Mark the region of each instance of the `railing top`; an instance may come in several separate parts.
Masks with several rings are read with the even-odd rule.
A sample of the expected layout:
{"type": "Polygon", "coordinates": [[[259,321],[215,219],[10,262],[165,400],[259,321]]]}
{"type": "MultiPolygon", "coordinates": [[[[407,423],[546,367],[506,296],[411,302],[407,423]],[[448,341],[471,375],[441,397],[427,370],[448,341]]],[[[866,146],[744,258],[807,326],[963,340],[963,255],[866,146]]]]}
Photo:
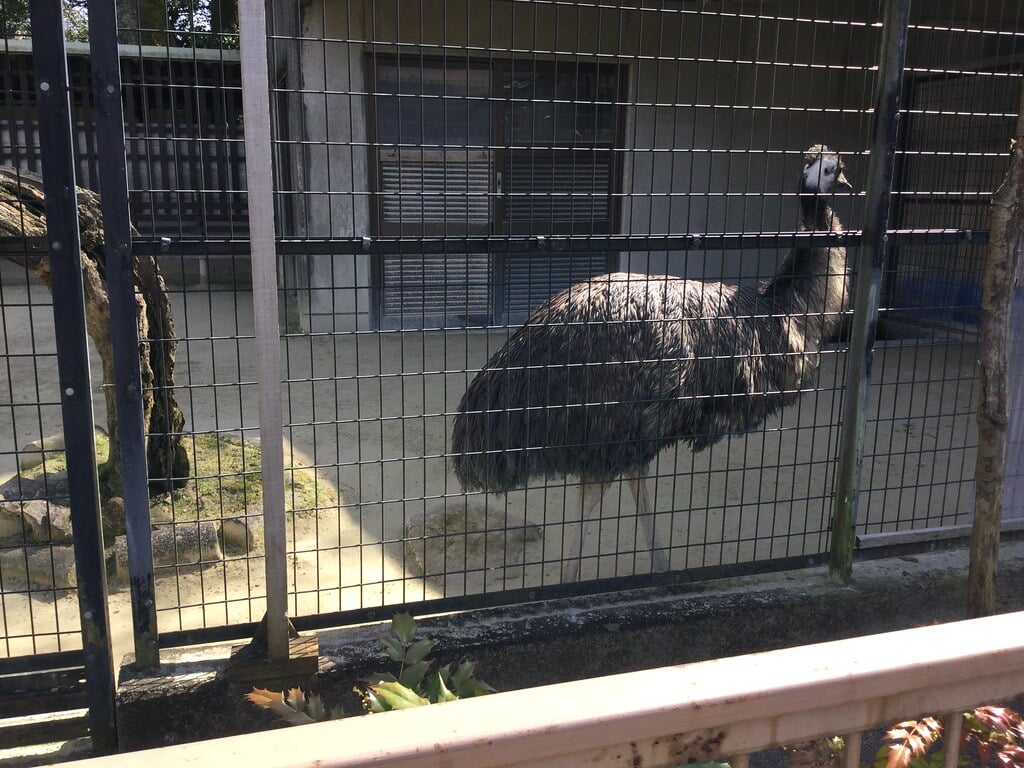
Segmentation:
{"type": "MultiPolygon", "coordinates": [[[[924,713],[933,714],[1002,701],[1024,693],[1024,612],[736,657],[557,684],[416,709],[306,726],[300,734],[284,729],[151,750],[143,758],[150,768],[191,765],[304,766],[338,767],[375,766],[482,768],[489,766],[642,765],[646,767],[679,765],[708,745],[712,753],[734,755],[824,735],[854,732],[924,713]]],[[[83,768],[127,768],[140,762],[139,753],[82,761],[83,768]]]]}

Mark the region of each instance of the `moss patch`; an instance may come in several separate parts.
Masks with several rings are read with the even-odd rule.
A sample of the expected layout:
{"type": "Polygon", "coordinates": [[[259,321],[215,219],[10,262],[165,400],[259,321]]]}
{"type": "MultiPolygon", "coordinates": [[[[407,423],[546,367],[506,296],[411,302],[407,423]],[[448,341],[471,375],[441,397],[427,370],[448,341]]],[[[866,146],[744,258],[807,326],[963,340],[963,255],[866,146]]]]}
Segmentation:
{"type": "MultiPolygon", "coordinates": [[[[233,435],[217,434],[186,435],[184,442],[191,466],[191,476],[186,486],[173,492],[152,496],[150,501],[154,519],[184,521],[258,514],[262,511],[261,455],[259,441],[241,439],[233,435]]],[[[304,461],[296,458],[291,465],[287,463],[290,457],[286,451],[285,488],[285,511],[314,513],[317,508],[337,507],[339,502],[337,490],[304,461]]],[[[46,452],[44,463],[22,473],[21,479],[37,483],[44,482],[50,496],[66,495],[66,475],[67,461],[64,451],[46,452]]],[[[109,440],[105,434],[96,432],[97,463],[102,466],[109,454],[109,440]]]]}
{"type": "MultiPolygon", "coordinates": [[[[66,481],[62,481],[67,469],[67,458],[64,450],[45,450],[43,454],[43,460],[41,464],[25,470],[20,473],[23,480],[40,481],[46,476],[57,476],[58,483],[66,487],[66,481]]],[[[96,430],[95,435],[95,447],[97,463],[102,466],[107,460],[109,453],[109,439],[105,433],[96,430]]]]}
{"type": "MultiPolygon", "coordinates": [[[[241,439],[231,435],[200,434],[187,437],[185,443],[190,462],[192,476],[187,486],[170,494],[162,494],[151,499],[151,504],[173,514],[175,520],[208,519],[259,513],[262,509],[261,450],[258,441],[241,439]]],[[[337,490],[304,462],[297,459],[289,465],[287,452],[285,458],[285,511],[313,512],[320,507],[335,507],[339,504],[337,490]]]]}

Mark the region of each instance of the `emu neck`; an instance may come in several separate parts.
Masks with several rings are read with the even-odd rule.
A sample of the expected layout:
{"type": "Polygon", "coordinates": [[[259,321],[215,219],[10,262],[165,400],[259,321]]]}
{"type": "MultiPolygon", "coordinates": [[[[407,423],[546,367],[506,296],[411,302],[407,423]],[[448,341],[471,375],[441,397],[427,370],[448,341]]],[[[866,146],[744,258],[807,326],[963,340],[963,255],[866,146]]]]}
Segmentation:
{"type": "Polygon", "coordinates": [[[831,231],[842,231],[843,227],[828,202],[827,196],[802,191],[800,195],[801,221],[801,230],[808,231],[824,232],[831,231]]]}
{"type": "MultiPolygon", "coordinates": [[[[790,252],[776,277],[762,289],[762,296],[771,303],[767,310],[777,316],[786,314],[799,331],[801,352],[817,351],[835,332],[842,314],[849,306],[850,272],[844,247],[810,246],[797,246],[790,252]]],[[[801,194],[801,230],[815,232],[843,231],[842,224],[823,195],[801,194]]]]}

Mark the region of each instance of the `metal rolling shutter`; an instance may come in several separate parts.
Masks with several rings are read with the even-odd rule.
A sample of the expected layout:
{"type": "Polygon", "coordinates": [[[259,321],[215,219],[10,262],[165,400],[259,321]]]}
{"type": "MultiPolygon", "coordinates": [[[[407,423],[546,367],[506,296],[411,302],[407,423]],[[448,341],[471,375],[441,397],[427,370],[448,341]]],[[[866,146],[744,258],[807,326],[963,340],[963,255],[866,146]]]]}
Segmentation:
{"type": "MultiPolygon", "coordinates": [[[[397,149],[382,153],[380,159],[381,216],[384,224],[396,227],[413,224],[428,232],[434,229],[440,234],[458,234],[489,226],[492,214],[490,194],[491,164],[490,153],[486,151],[397,149]]],[[[431,326],[462,322],[486,321],[490,315],[489,254],[452,252],[440,254],[406,254],[383,257],[382,318],[402,327],[431,326]]]]}
{"type": "MultiPolygon", "coordinates": [[[[591,232],[609,231],[611,215],[610,196],[613,153],[606,151],[564,149],[510,150],[506,165],[508,221],[513,229],[542,233],[591,232]]],[[[506,318],[511,323],[520,322],[536,307],[552,295],[574,283],[606,272],[607,254],[588,252],[557,252],[553,253],[511,254],[506,261],[505,288],[506,318]]]]}

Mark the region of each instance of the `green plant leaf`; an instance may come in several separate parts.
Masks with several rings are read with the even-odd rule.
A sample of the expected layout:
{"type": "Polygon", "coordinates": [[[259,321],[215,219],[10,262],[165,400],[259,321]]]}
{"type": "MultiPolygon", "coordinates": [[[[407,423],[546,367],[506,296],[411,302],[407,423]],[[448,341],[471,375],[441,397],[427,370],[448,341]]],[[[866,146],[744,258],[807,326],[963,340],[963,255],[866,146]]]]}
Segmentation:
{"type": "Polygon", "coordinates": [[[476,661],[463,661],[451,674],[447,684],[450,689],[456,693],[459,698],[469,698],[494,692],[493,688],[485,682],[474,677],[474,672],[477,665],[476,661]]]}
{"type": "Polygon", "coordinates": [[[306,713],[315,721],[322,721],[328,719],[328,715],[323,704],[322,700],[318,694],[311,694],[306,697],[306,713]]]}
{"type": "Polygon", "coordinates": [[[406,613],[400,613],[393,616],[391,624],[391,628],[395,635],[403,644],[407,645],[412,642],[417,626],[417,624],[410,614],[406,613]]]}
{"type": "Polygon", "coordinates": [[[451,674],[450,679],[450,685],[454,688],[458,688],[473,675],[477,662],[467,660],[462,662],[451,674]]]}
{"type": "Polygon", "coordinates": [[[406,652],[405,648],[396,638],[385,636],[380,639],[386,650],[388,655],[394,662],[402,662],[406,652]]]}
{"type": "Polygon", "coordinates": [[[435,674],[432,678],[437,680],[437,693],[435,697],[432,697],[432,702],[441,703],[458,700],[459,697],[454,693],[453,693],[446,687],[444,682],[439,675],[435,674]]]}
{"type": "Polygon", "coordinates": [[[456,690],[460,698],[468,698],[492,693],[496,690],[485,682],[475,678],[470,678],[456,690]]]}
{"type": "Polygon", "coordinates": [[[390,707],[380,698],[375,694],[373,686],[363,694],[364,708],[370,713],[379,713],[387,711],[390,707]]]}
{"type": "Polygon", "coordinates": [[[375,672],[365,677],[359,679],[370,686],[384,682],[398,682],[398,678],[390,672],[375,672]]]}
{"type": "Polygon", "coordinates": [[[428,705],[430,702],[413,691],[399,683],[381,683],[372,687],[372,692],[391,709],[405,709],[428,705]]]}
{"type": "Polygon", "coordinates": [[[429,664],[423,661],[419,661],[403,669],[398,682],[409,689],[418,689],[422,682],[429,668],[429,664]]]}
{"type": "Polygon", "coordinates": [[[423,660],[435,645],[435,641],[428,639],[422,639],[415,642],[406,650],[403,661],[408,664],[412,664],[423,660]]]}
{"type": "Polygon", "coordinates": [[[422,689],[423,696],[433,703],[438,701],[440,694],[440,684],[442,680],[439,670],[433,674],[427,677],[422,689]]]}

